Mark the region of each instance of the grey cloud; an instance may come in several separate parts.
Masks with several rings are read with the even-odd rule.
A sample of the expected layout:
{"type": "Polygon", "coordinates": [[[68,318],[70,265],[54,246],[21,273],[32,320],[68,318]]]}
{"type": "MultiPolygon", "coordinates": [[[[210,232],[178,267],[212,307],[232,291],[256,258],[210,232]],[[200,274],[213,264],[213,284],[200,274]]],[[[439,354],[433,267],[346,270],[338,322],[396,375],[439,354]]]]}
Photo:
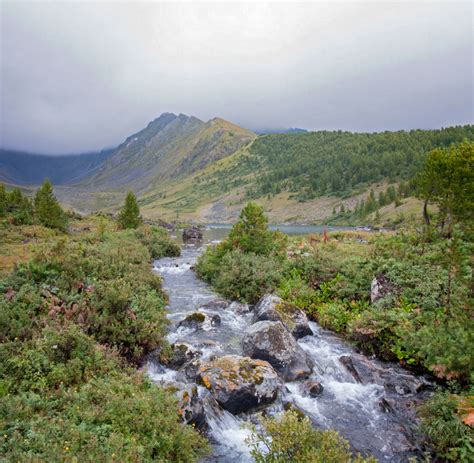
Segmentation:
{"type": "Polygon", "coordinates": [[[59,3],[1,2],[1,88],[0,115],[1,145],[38,152],[80,152],[115,145],[164,111],[183,112],[205,119],[220,116],[249,128],[298,126],[310,129],[338,129],[369,131],[438,127],[473,122],[472,4],[468,2],[447,2],[254,4],[124,3],[102,2],[59,3]]]}

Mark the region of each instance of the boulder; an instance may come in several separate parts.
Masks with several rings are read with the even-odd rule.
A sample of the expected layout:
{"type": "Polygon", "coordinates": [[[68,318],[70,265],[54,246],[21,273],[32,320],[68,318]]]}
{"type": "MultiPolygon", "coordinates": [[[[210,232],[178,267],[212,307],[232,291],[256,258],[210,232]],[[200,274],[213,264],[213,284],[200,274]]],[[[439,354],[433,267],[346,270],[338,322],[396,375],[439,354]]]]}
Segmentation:
{"type": "Polygon", "coordinates": [[[229,302],[223,299],[214,299],[200,306],[201,309],[208,310],[222,310],[228,307],[229,306],[229,302]]]}
{"type": "Polygon", "coordinates": [[[202,329],[204,325],[211,326],[219,326],[221,322],[220,316],[216,314],[214,315],[209,315],[202,312],[194,312],[186,316],[186,318],[179,322],[178,327],[182,327],[198,329],[202,329]]]}
{"type": "Polygon", "coordinates": [[[174,344],[171,346],[172,352],[169,358],[163,359],[163,363],[170,368],[177,369],[181,367],[186,363],[201,355],[202,353],[188,344],[180,342],[174,344]]]}
{"type": "Polygon", "coordinates": [[[243,354],[252,358],[268,361],[284,380],[290,381],[308,378],[312,371],[312,363],[307,355],[304,351],[297,343],[292,335],[281,321],[267,321],[259,321],[249,327],[242,341],[243,354]]]}
{"type": "Polygon", "coordinates": [[[176,392],[176,396],[178,397],[178,408],[182,421],[187,424],[193,424],[200,428],[201,428],[205,425],[206,421],[205,413],[203,404],[199,397],[197,386],[191,386],[191,385],[176,392]]]}
{"type": "Polygon", "coordinates": [[[370,296],[372,304],[394,293],[396,289],[395,285],[382,273],[377,275],[373,279],[371,283],[371,292],[370,296]]]}
{"type": "Polygon", "coordinates": [[[203,233],[201,229],[196,226],[192,226],[194,227],[184,229],[183,231],[182,238],[184,242],[191,241],[201,241],[203,237],[203,233]]]}
{"type": "Polygon", "coordinates": [[[274,321],[280,321],[292,332],[293,336],[297,339],[313,334],[309,325],[306,314],[301,310],[292,304],[286,302],[276,295],[268,294],[261,298],[255,306],[254,311],[254,322],[267,320],[274,321]]]}
{"type": "Polygon", "coordinates": [[[276,399],[280,385],[280,381],[277,374],[268,362],[234,355],[229,355],[202,363],[198,371],[198,382],[205,386],[223,408],[234,414],[247,411],[257,406],[267,404],[276,399]]]}
{"type": "Polygon", "coordinates": [[[305,392],[312,397],[316,397],[320,395],[323,391],[324,389],[322,385],[319,381],[313,380],[308,380],[303,383],[303,386],[305,390],[305,392]]]}

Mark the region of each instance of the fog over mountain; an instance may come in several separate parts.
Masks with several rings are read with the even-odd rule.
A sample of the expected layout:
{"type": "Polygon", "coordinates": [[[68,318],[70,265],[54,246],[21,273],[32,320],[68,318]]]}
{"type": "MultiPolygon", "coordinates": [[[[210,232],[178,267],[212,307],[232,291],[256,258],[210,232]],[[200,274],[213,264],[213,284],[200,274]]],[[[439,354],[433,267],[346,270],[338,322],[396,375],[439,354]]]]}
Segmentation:
{"type": "Polygon", "coordinates": [[[95,151],[118,144],[163,112],[192,114],[204,121],[218,116],[249,129],[291,127],[302,127],[309,130],[330,129],[373,131],[439,127],[472,122],[472,2],[415,2],[263,4],[218,4],[82,2],[1,2],[1,45],[0,146],[33,152],[54,153],[95,151]]]}

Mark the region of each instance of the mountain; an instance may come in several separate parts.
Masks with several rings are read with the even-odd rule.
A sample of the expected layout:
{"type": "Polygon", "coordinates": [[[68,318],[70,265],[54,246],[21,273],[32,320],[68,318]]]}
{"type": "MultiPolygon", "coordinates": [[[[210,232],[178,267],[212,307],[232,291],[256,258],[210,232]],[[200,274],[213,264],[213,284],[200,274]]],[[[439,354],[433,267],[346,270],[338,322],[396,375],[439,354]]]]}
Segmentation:
{"type": "Polygon", "coordinates": [[[138,192],[151,189],[159,183],[188,175],[212,163],[229,155],[256,138],[255,134],[218,117],[206,122],[192,116],[165,113],[148,124],[146,128],[127,138],[112,154],[96,173],[83,182],[81,186],[103,191],[112,190],[121,190],[124,186],[138,192]]]}
{"type": "Polygon", "coordinates": [[[43,182],[44,178],[49,178],[56,185],[63,185],[76,183],[91,175],[98,170],[114,150],[110,149],[99,152],[70,155],[45,155],[35,154],[11,150],[0,149],[0,181],[6,183],[18,185],[37,185],[43,182]]]}
{"type": "MultiPolygon", "coordinates": [[[[272,222],[320,222],[335,218],[333,211],[342,209],[354,211],[358,202],[366,201],[371,189],[377,197],[391,186],[397,187],[404,181],[405,192],[410,190],[409,182],[421,168],[427,153],[437,147],[445,147],[465,139],[474,141],[474,126],[470,125],[434,130],[419,130],[373,133],[355,133],[340,131],[277,133],[259,135],[217,117],[206,122],[192,116],[164,113],[110,152],[66,157],[29,155],[21,153],[0,156],[0,181],[19,184],[39,184],[47,175],[56,186],[56,193],[63,203],[82,211],[103,210],[116,211],[129,189],[137,194],[143,215],[152,218],[191,220],[206,222],[234,221],[245,202],[253,200],[263,204],[272,222]]],[[[405,206],[398,204],[396,211],[386,210],[390,214],[411,213],[419,207],[413,197],[405,206]]]]}

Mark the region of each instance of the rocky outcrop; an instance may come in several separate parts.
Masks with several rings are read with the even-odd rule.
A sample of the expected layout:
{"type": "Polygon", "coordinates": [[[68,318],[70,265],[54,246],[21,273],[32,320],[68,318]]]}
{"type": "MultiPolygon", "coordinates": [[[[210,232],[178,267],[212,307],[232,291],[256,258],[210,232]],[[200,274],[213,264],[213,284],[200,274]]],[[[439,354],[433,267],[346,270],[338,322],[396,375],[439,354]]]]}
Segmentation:
{"type": "Polygon", "coordinates": [[[247,411],[257,406],[270,403],[277,397],[280,381],[277,374],[268,362],[234,355],[229,355],[214,360],[201,363],[198,372],[198,381],[207,388],[219,404],[225,409],[234,414],[247,411]]]}
{"type": "Polygon", "coordinates": [[[220,316],[216,314],[214,315],[209,315],[202,312],[194,312],[185,317],[186,318],[179,322],[178,327],[183,327],[197,329],[202,329],[206,325],[212,327],[220,325],[221,321],[220,316]]]}
{"type": "Polygon", "coordinates": [[[267,320],[274,321],[280,321],[292,332],[293,336],[297,339],[313,334],[309,325],[307,317],[305,313],[294,305],[284,301],[278,296],[271,294],[267,294],[261,298],[255,306],[254,311],[254,322],[267,320]]]}
{"type": "Polygon", "coordinates": [[[192,226],[194,227],[184,229],[183,232],[182,238],[184,242],[193,241],[201,241],[203,237],[203,234],[202,229],[196,226],[192,226]]]}
{"type": "Polygon", "coordinates": [[[261,321],[252,325],[247,331],[242,341],[243,354],[252,358],[268,361],[284,380],[290,381],[308,378],[312,371],[312,364],[309,358],[302,348],[298,345],[293,336],[283,324],[281,321],[261,321]]]}

